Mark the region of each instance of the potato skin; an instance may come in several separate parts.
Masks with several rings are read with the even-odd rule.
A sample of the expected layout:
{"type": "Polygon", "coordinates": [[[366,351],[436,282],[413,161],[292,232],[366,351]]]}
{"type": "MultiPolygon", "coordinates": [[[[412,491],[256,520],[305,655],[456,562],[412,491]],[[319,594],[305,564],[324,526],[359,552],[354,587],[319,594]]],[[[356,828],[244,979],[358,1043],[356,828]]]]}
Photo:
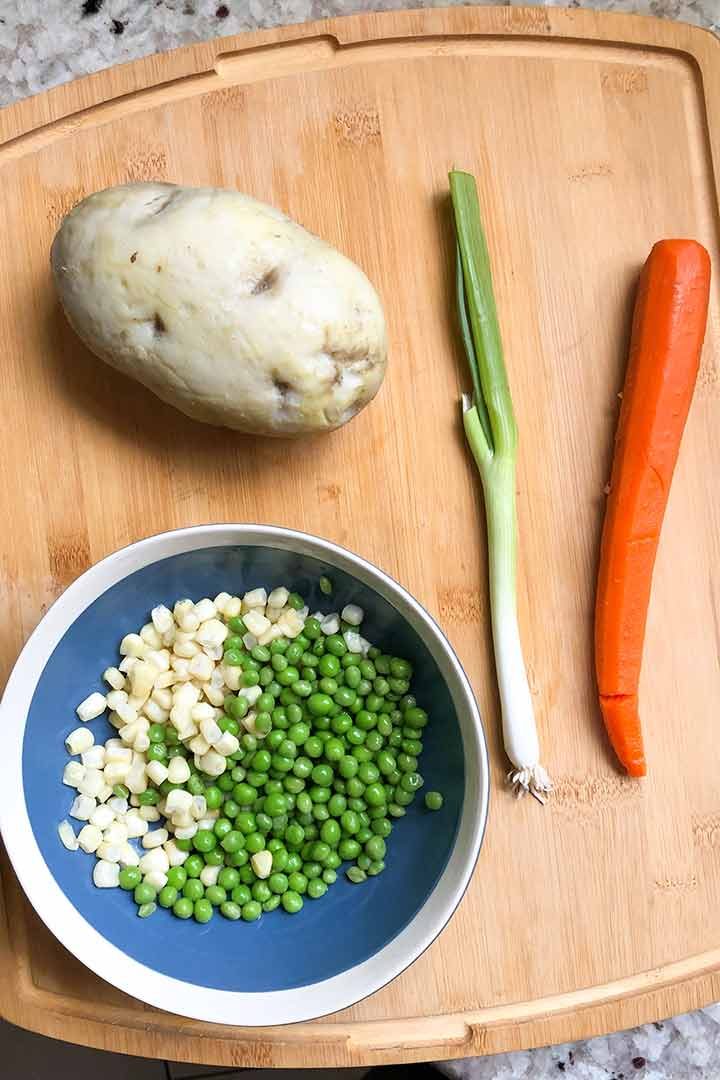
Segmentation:
{"type": "Polygon", "coordinates": [[[384,378],[387,350],[384,316],[377,293],[358,265],[272,207],[232,190],[187,187],[159,182],[118,185],[87,197],[64,218],[52,244],[51,264],[57,291],[70,324],[93,353],[193,419],[249,433],[290,436],[329,431],[347,422],[375,396],[384,378]]]}

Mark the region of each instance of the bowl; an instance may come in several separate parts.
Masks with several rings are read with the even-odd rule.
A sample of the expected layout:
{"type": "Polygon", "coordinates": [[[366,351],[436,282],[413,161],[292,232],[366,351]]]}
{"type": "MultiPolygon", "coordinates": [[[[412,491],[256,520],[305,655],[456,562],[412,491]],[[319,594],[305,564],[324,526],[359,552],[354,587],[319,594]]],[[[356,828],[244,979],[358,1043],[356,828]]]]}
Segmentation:
{"type": "MultiPolygon", "coordinates": [[[[105,558],[71,585],[46,614],[24,648],[11,675],[2,702],[3,753],[0,759],[0,830],[16,874],[38,915],[63,945],[97,975],[148,1004],[195,1019],[229,1024],[266,1025],[306,1020],[345,1008],[379,989],[411,964],[437,937],[459,904],[477,861],[487,817],[489,785],[487,751],[479,713],[471,688],[452,648],[433,619],[400,585],[370,563],[330,542],[274,526],[213,525],[182,529],[144,539],[105,558]],[[342,874],[319,902],[307,900],[300,914],[271,913],[252,924],[215,918],[206,925],[182,921],[163,909],[143,921],[127,892],[95,888],[90,877],[96,856],[65,850],[56,830],[68,813],[74,792],[60,781],[67,755],[63,738],[78,724],[74,708],[93,690],[108,691],[99,678],[106,667],[117,663],[120,638],[147,622],[150,608],[186,596],[195,598],[287,583],[306,597],[311,609],[338,610],[347,603],[358,603],[367,613],[362,629],[371,641],[412,661],[415,671],[412,690],[430,715],[420,765],[428,789],[441,790],[446,798],[441,812],[427,812],[420,796],[397,824],[389,841],[386,871],[358,886],[342,874]],[[319,578],[329,576],[335,586],[331,600],[320,593],[319,578]]],[[[105,741],[113,730],[104,716],[90,722],[97,741],[105,741]]]]}

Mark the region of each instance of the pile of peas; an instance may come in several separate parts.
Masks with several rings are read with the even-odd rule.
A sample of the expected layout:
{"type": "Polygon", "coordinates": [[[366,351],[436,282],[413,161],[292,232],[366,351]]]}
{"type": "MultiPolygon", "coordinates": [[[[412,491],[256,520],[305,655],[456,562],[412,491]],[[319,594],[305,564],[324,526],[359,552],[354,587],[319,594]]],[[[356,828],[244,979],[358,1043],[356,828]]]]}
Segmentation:
{"type": "MultiPolygon", "coordinates": [[[[246,649],[242,640],[247,631],[241,616],[228,619],[230,634],[224,644],[224,664],[242,668],[242,685],[260,688],[252,734],[242,727],[250,706],[242,694],[228,694],[218,725],[241,741],[224,774],[214,780],[199,772],[170,724],[151,726],[148,759],[166,762],[178,754],[188,758],[192,776],[183,786],[165,782],[139,796],[140,805],[153,805],[177,786],[205,797],[208,809],[220,811],[212,829],[199,830],[191,840],[176,840],[177,847],[189,853],[184,865],[170,868],[167,883],[157,894],[134,866],[121,870],[120,887],[133,892],[141,914],[159,904],[181,918],[207,923],[216,909],[227,919],[251,922],[280,907],[291,914],[301,911],[305,898],[319,899],[336,880],[343,863],[352,864],[345,870],[348,880],[359,883],[385,870],[386,840],[424,783],[417,766],[428,716],[409,692],[413,669],[407,661],[371,647],[366,658],[350,652],[342,633],[325,636],[317,619],[308,617],[300,636],[246,649]],[[251,865],[252,854],[265,850],[272,854],[272,871],[266,879],[258,878],[251,865]],[[216,884],[205,887],[199,878],[205,866],[221,867],[216,884]]],[[[431,791],[424,800],[428,809],[441,809],[442,795],[431,791]]],[[[299,611],[305,602],[295,593],[288,602],[299,611]]],[[[340,631],[358,629],[343,624],[340,631]]]]}

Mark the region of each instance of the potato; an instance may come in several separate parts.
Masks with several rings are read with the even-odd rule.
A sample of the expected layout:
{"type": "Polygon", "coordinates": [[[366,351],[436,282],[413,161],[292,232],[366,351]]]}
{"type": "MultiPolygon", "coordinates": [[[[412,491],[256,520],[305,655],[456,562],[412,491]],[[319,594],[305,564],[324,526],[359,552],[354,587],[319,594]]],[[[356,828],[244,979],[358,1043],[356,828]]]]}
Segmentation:
{"type": "Polygon", "coordinates": [[[137,379],[162,399],[196,420],[251,433],[281,436],[327,431],[344,424],[374,397],[382,382],[386,364],[386,338],[383,311],[375,290],[357,265],[274,208],[231,190],[183,187],[165,183],[139,183],[110,188],[85,198],[63,221],[52,244],[51,263],[57,289],[69,322],[92,352],[118,370],[137,379]]]}

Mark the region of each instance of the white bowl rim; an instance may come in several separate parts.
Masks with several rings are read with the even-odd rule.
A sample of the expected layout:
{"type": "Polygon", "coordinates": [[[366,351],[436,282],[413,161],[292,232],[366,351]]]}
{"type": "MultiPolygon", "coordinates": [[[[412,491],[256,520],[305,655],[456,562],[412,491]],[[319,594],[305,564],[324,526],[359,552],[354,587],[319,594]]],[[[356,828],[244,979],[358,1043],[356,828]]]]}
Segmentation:
{"type": "Polygon", "coordinates": [[[88,569],[60,595],[31,634],[12,670],[0,706],[4,753],[0,757],[0,832],[17,877],[39,917],[64,946],[95,974],[128,994],[158,1008],[200,1021],[243,1026],[263,1026],[307,1021],[349,1007],[383,987],[413,963],[440,934],[462,899],[476,865],[487,822],[490,784],[487,746],[478,706],[458,658],[436,621],[401,585],[369,561],[326,539],[274,525],[229,523],[191,526],[149,536],[115,551],[88,569]],[[162,974],[133,959],[102,936],[71,903],[56,882],[41,853],[31,825],[24,796],[22,758],[25,723],[35,689],[50,656],[74,620],[105,591],[134,572],[173,555],[206,548],[243,545],[280,548],[319,558],[345,571],[381,595],[413,625],[430,650],[446,682],[457,711],[466,763],[465,792],[459,828],[450,858],[436,886],[409,924],[389,943],[362,963],[320,982],[280,991],[240,992],[205,987],[162,974]]]}

